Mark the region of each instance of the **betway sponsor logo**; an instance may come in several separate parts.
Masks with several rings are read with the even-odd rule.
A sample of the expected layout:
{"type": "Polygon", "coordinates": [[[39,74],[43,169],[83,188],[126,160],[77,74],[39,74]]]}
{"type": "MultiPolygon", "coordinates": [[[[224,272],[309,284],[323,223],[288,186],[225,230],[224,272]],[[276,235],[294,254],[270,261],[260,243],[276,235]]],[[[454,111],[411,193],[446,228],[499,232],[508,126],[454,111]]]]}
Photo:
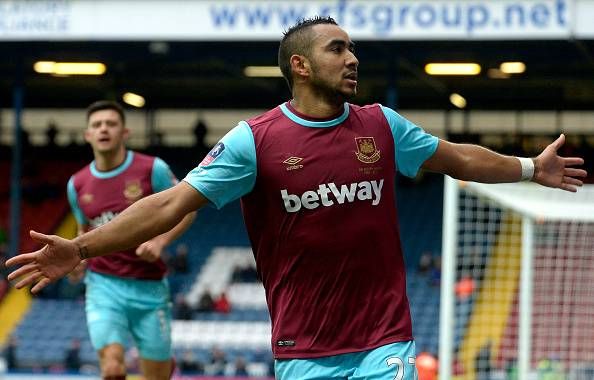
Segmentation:
{"type": "Polygon", "coordinates": [[[381,200],[381,192],[384,182],[384,178],[378,181],[373,180],[371,181],[364,181],[338,187],[334,183],[322,184],[315,190],[306,191],[301,195],[289,194],[286,189],[281,190],[281,195],[287,212],[296,212],[302,208],[312,210],[320,206],[330,207],[336,203],[338,204],[351,203],[357,200],[364,201],[369,200],[374,207],[379,204],[381,200]]]}
{"type": "Polygon", "coordinates": [[[89,224],[92,229],[96,228],[102,226],[102,225],[107,223],[116,217],[119,213],[115,213],[111,211],[107,211],[105,212],[104,212],[100,215],[92,219],[91,219],[89,224]]]}

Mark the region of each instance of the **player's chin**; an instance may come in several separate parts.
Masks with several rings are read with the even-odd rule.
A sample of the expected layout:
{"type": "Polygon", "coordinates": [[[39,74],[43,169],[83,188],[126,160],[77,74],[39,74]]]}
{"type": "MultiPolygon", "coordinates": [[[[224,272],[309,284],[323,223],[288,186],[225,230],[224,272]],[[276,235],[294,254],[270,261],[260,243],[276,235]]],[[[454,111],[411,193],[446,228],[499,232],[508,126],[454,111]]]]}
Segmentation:
{"type": "Polygon", "coordinates": [[[100,151],[101,152],[108,152],[115,151],[117,148],[116,144],[115,144],[111,142],[102,142],[97,144],[96,145],[96,150],[100,151]]]}
{"type": "Polygon", "coordinates": [[[346,99],[350,99],[356,96],[357,94],[357,88],[355,87],[349,87],[345,88],[342,88],[340,92],[342,96],[346,99]]]}

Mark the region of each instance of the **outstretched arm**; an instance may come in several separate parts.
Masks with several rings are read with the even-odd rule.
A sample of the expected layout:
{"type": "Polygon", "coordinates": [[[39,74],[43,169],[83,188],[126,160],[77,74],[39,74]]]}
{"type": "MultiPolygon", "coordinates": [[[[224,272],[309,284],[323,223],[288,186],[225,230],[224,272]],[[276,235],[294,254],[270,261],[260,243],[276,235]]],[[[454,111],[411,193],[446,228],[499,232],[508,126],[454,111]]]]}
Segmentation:
{"type": "Polygon", "coordinates": [[[16,256],[6,262],[6,266],[23,265],[8,276],[11,281],[19,277],[24,276],[16,285],[18,289],[35,283],[31,291],[36,293],[52,281],[64,276],[75,268],[82,259],[104,255],[114,251],[129,249],[142,243],[173,228],[189,213],[203,206],[208,202],[205,197],[189,185],[183,181],[174,187],[142,199],[136,202],[121,213],[111,221],[100,227],[71,240],[64,239],[53,235],[46,235],[31,231],[31,237],[46,245],[38,251],[16,256]]]}
{"type": "MultiPolygon", "coordinates": [[[[489,183],[516,182],[521,180],[522,174],[522,167],[519,160],[515,157],[502,155],[477,145],[451,143],[440,139],[437,151],[421,166],[427,170],[446,174],[458,179],[478,182],[489,183]]],[[[565,142],[565,136],[561,135],[557,140],[548,146],[534,160],[534,174],[531,180],[544,186],[562,189],[568,191],[575,192],[583,183],[581,179],[588,174],[585,170],[571,167],[584,164],[583,159],[578,157],[560,157],[557,152],[565,142]]]]}
{"type": "Polygon", "coordinates": [[[138,246],[136,250],[136,255],[140,257],[141,259],[149,262],[153,262],[160,258],[163,250],[167,246],[188,229],[194,220],[197,212],[193,212],[188,214],[174,227],[170,230],[147,241],[138,246]]]}

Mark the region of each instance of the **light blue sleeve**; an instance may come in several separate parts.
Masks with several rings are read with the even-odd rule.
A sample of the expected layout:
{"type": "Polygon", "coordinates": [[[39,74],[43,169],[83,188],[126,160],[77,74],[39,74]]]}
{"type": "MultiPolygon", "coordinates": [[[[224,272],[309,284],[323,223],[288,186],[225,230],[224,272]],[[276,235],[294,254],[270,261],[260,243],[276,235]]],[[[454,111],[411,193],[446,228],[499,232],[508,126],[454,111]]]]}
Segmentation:
{"type": "Polygon", "coordinates": [[[67,195],[70,206],[73,214],[79,226],[83,226],[88,224],[86,219],[78,203],[77,196],[73,181],[73,177],[71,177],[67,184],[67,195]]]}
{"type": "Polygon", "coordinates": [[[174,174],[171,171],[168,165],[161,159],[157,157],[154,161],[151,178],[152,188],[155,193],[165,190],[176,185],[178,181],[174,174]]]}
{"type": "Polygon", "coordinates": [[[218,209],[230,202],[239,198],[252,191],[255,184],[257,171],[256,154],[254,137],[250,127],[246,122],[242,121],[224,136],[207,155],[197,167],[188,173],[184,180],[201,193],[218,209]]]}
{"type": "Polygon", "coordinates": [[[395,152],[395,159],[397,170],[406,176],[412,178],[416,176],[422,164],[435,153],[439,142],[438,138],[428,133],[390,108],[381,105],[381,108],[390,126],[394,140],[395,152]]]}

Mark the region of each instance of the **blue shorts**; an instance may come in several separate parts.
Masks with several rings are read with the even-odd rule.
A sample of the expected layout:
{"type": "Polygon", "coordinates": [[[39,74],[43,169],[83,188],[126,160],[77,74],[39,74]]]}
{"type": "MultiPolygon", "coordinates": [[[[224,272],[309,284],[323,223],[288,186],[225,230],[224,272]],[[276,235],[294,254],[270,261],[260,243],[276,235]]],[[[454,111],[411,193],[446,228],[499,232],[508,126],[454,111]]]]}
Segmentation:
{"type": "Polygon", "coordinates": [[[143,359],[158,361],[170,360],[171,356],[171,303],[168,283],[166,279],[160,280],[145,280],[129,279],[96,273],[88,270],[85,278],[86,288],[86,311],[88,328],[92,344],[95,350],[99,350],[110,344],[118,343],[126,347],[131,334],[137,346],[140,354],[143,359]]]}
{"type": "Polygon", "coordinates": [[[406,380],[414,380],[418,378],[415,362],[415,341],[408,341],[385,345],[372,350],[311,359],[283,359],[275,361],[275,372],[277,380],[307,380],[311,379],[322,380],[406,380]]]}

